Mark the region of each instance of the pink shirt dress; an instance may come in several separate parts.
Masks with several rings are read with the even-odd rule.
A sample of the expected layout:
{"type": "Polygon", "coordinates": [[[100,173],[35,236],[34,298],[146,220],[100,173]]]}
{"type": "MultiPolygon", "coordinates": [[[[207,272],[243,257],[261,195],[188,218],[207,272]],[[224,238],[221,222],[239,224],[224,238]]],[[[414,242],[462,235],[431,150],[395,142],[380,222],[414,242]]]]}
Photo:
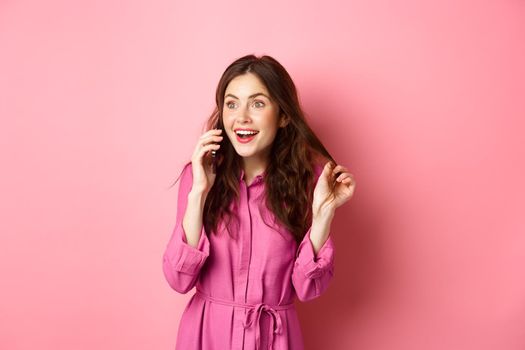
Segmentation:
{"type": "MultiPolygon", "coordinates": [[[[206,233],[203,225],[197,248],[190,246],[187,242],[182,223],[187,204],[187,197],[192,185],[192,167],[190,163],[184,168],[179,185],[176,224],[163,255],[163,273],[170,287],[180,293],[187,293],[195,287],[195,292],[189,301],[181,317],[176,342],[176,350],[257,350],[261,349],[284,350],[304,350],[304,345],[300,325],[294,303],[296,296],[301,301],[307,301],[320,296],[327,288],[334,274],[334,258],[335,246],[330,235],[316,256],[309,237],[310,228],[298,246],[287,229],[277,224],[270,227],[263,222],[263,218],[271,226],[275,218],[264,204],[264,174],[256,177],[250,185],[246,185],[242,169],[239,179],[240,202],[230,207],[239,212],[240,224],[237,240],[228,235],[223,221],[219,222],[218,229],[219,235],[206,233]]],[[[315,170],[317,178],[323,169],[318,165],[315,170]]]]}

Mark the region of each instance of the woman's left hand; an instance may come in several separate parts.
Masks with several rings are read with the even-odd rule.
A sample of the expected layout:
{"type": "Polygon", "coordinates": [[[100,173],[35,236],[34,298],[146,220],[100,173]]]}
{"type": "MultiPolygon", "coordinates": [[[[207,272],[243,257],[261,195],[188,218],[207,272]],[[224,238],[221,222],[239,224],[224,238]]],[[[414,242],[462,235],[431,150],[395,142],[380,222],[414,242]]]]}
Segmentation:
{"type": "Polygon", "coordinates": [[[347,168],[341,165],[333,166],[332,162],[328,161],[325,165],[320,175],[314,190],[312,207],[314,216],[324,215],[333,216],[336,209],[351,198],[355,190],[356,183],[352,174],[348,172],[347,168]],[[330,196],[330,188],[336,173],[341,172],[341,174],[337,177],[334,191],[334,195],[330,196]]]}

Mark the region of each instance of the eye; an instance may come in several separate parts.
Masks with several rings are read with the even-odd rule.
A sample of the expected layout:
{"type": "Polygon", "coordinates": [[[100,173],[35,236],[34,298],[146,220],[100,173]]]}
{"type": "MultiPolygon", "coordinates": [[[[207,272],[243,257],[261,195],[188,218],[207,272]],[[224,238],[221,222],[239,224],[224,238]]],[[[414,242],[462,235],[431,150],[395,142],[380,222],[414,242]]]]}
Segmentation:
{"type": "Polygon", "coordinates": [[[256,101],[253,103],[257,106],[255,107],[263,107],[265,106],[264,102],[260,101],[256,101]]]}
{"type": "Polygon", "coordinates": [[[229,101],[225,103],[227,107],[227,108],[231,108],[231,105],[235,103],[231,101],[229,101]]]}

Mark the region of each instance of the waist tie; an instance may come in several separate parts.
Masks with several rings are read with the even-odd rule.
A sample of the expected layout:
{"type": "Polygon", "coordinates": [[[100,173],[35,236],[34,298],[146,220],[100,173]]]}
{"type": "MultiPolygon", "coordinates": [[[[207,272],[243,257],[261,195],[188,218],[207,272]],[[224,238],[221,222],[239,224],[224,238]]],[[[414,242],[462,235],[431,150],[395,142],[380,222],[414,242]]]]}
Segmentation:
{"type": "Polygon", "coordinates": [[[246,304],[212,297],[197,289],[195,294],[206,300],[219,304],[245,308],[245,309],[249,309],[246,315],[246,317],[243,323],[244,328],[248,328],[255,324],[256,328],[256,349],[260,350],[260,329],[261,325],[260,320],[263,311],[270,315],[271,323],[268,336],[268,349],[272,350],[273,348],[274,333],[278,334],[282,334],[282,323],[281,318],[277,310],[283,310],[292,308],[295,305],[292,303],[284,305],[268,306],[270,305],[262,303],[254,304],[246,304]]]}

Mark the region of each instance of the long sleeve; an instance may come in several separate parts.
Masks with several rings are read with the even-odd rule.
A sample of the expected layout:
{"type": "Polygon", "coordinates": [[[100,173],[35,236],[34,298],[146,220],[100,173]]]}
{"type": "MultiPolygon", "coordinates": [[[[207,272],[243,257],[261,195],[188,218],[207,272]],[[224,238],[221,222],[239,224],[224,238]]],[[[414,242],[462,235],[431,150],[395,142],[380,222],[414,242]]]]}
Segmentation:
{"type": "Polygon", "coordinates": [[[195,286],[200,272],[206,260],[209,255],[210,243],[203,226],[197,248],[192,246],[187,243],[186,235],[182,223],[186,209],[188,200],[188,195],[192,186],[193,180],[191,163],[186,165],[181,176],[178,193],[176,222],[175,226],[163,255],[163,272],[166,279],[170,286],[179,293],[185,294],[195,286]]]}
{"type": "MultiPolygon", "coordinates": [[[[299,246],[297,251],[292,274],[292,282],[299,300],[306,301],[313,299],[321,295],[327,288],[334,274],[334,268],[335,246],[330,233],[328,238],[320,249],[316,256],[314,252],[314,248],[310,238],[311,226],[299,246]]],[[[313,167],[317,179],[323,171],[323,165],[317,164],[313,167]]]]}
{"type": "Polygon", "coordinates": [[[315,298],[321,295],[327,288],[334,274],[334,268],[335,246],[331,237],[327,239],[316,256],[314,252],[314,248],[310,239],[311,227],[305,235],[298,248],[292,274],[292,283],[300,301],[307,301],[315,298]]]}

